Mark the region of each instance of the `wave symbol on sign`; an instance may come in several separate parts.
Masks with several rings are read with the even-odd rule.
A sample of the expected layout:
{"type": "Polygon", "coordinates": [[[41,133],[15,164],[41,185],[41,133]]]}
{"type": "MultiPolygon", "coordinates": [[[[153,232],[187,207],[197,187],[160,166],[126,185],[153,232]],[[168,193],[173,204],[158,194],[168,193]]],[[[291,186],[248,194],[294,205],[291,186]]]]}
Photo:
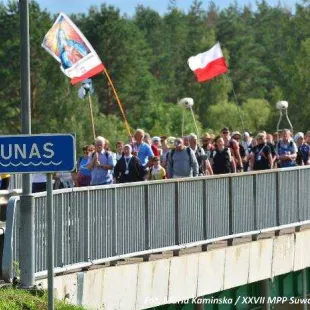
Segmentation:
{"type": "Polygon", "coordinates": [[[47,166],[51,165],[51,164],[55,166],[59,166],[62,162],[63,161],[57,162],[53,162],[53,161],[46,163],[45,163],[41,161],[42,162],[36,163],[34,163],[30,162],[26,164],[27,163],[21,163],[23,162],[16,164],[15,164],[11,162],[10,162],[7,164],[1,163],[0,161],[0,165],[4,167],[14,166],[15,167],[21,166],[21,165],[26,167],[31,165],[34,166],[41,166],[39,165],[47,166]]]}

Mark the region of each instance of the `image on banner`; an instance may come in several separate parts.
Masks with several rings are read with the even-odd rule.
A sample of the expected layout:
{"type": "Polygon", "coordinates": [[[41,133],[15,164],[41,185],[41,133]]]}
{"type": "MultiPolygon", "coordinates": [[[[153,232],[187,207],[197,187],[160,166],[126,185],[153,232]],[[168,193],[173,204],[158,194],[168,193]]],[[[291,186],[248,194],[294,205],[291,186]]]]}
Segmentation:
{"type": "Polygon", "coordinates": [[[76,25],[72,22],[68,16],[63,13],[60,13],[55,22],[44,38],[41,46],[61,64],[61,71],[71,79],[71,83],[74,84],[99,73],[103,71],[104,67],[99,57],[91,45],[83,34],[76,25]]]}
{"type": "Polygon", "coordinates": [[[71,23],[71,20],[61,13],[52,27],[46,35],[42,44],[42,45],[57,61],[61,63],[64,69],[68,68],[90,53],[91,48],[81,32],[77,29],[76,29],[75,25],[71,23]]]}

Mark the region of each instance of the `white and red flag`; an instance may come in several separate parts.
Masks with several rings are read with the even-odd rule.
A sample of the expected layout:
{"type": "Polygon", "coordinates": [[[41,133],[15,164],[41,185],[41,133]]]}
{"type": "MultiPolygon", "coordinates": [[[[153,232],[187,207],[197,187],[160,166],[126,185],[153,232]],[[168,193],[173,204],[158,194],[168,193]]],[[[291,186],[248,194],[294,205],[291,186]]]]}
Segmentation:
{"type": "Polygon", "coordinates": [[[207,81],[217,76],[227,72],[228,68],[220,46],[219,42],[210,49],[210,50],[191,57],[188,60],[188,64],[190,68],[195,73],[198,82],[202,82],[207,81]]]}
{"type": "Polygon", "coordinates": [[[54,24],[45,36],[42,45],[42,47],[56,59],[61,65],[61,69],[67,77],[68,76],[71,80],[71,84],[75,84],[100,73],[104,71],[105,68],[96,52],[83,34],[67,15],[61,12],[54,24]]]}

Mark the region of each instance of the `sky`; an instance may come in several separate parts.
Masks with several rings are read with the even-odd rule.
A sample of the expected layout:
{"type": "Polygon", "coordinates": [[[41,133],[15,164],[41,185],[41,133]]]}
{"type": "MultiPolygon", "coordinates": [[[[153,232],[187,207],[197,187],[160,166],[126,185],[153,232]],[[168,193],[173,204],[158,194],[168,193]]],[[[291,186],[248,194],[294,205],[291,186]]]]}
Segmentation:
{"type": "MultiPolygon", "coordinates": [[[[67,14],[76,13],[88,13],[88,8],[92,5],[99,5],[104,2],[108,4],[114,5],[120,9],[122,13],[126,13],[131,17],[134,13],[137,5],[142,4],[145,6],[149,6],[157,11],[161,13],[165,13],[167,9],[169,0],[36,0],[40,5],[41,8],[45,8],[52,13],[58,13],[62,11],[67,14]]],[[[295,3],[301,3],[301,0],[267,0],[267,3],[274,6],[280,3],[283,7],[284,6],[294,11],[295,3]]],[[[182,9],[186,11],[188,10],[193,0],[177,0],[177,6],[182,9]]],[[[227,7],[234,0],[215,0],[216,5],[221,9],[227,7]]],[[[251,4],[253,9],[255,9],[255,0],[238,0],[237,3],[241,6],[248,4],[251,4]]],[[[206,9],[210,0],[203,0],[203,5],[206,9]]],[[[8,0],[4,0],[5,4],[8,0]]]]}

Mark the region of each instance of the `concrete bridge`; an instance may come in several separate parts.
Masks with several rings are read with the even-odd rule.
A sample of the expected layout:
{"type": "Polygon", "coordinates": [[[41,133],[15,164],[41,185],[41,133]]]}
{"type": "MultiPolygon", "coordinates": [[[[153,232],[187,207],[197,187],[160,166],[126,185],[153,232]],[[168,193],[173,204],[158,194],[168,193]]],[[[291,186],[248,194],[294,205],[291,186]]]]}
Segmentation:
{"type": "MultiPolygon", "coordinates": [[[[310,264],[310,248],[309,237],[310,211],[308,203],[310,199],[310,170],[307,166],[289,169],[195,178],[59,190],[54,192],[55,257],[55,289],[59,299],[65,298],[76,304],[82,304],[92,309],[143,309],[159,307],[163,309],[226,309],[230,308],[245,309],[287,305],[290,310],[299,301],[293,296],[307,296],[309,288],[307,275],[310,264]],[[273,297],[286,297],[277,300],[273,297]]],[[[19,251],[19,229],[21,225],[19,215],[19,196],[10,197],[6,214],[6,223],[3,236],[2,278],[6,281],[12,281],[13,277],[18,275],[18,262],[25,258],[19,251]]],[[[46,246],[47,237],[46,224],[46,193],[35,194],[35,275],[37,284],[47,287],[46,246]]]]}

